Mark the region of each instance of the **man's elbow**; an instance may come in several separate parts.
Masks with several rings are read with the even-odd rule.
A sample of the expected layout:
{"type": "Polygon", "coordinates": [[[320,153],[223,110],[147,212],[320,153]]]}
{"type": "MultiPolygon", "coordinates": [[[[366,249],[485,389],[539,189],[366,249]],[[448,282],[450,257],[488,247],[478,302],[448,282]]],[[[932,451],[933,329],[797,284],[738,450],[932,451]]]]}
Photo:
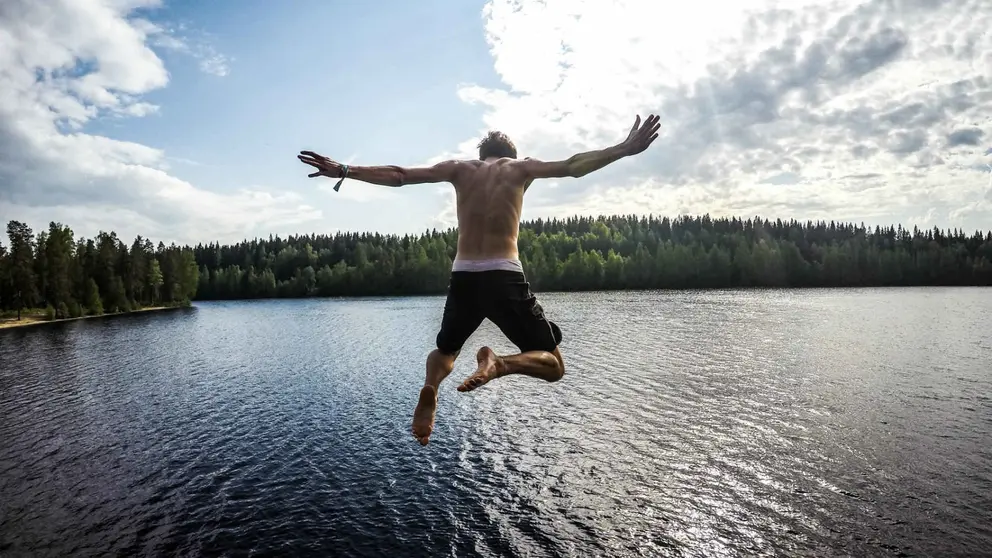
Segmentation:
{"type": "Polygon", "coordinates": [[[449,179],[448,174],[443,167],[434,166],[427,168],[414,168],[394,167],[393,169],[396,179],[396,184],[390,184],[397,187],[409,184],[434,183],[449,179]]]}
{"type": "Polygon", "coordinates": [[[592,171],[588,167],[584,165],[579,161],[569,161],[566,165],[563,174],[565,177],[578,178],[582,177],[592,171]]]}
{"type": "Polygon", "coordinates": [[[389,171],[386,182],[388,186],[395,187],[400,187],[410,183],[412,178],[407,170],[401,167],[392,167],[389,171]]]}
{"type": "Polygon", "coordinates": [[[581,161],[574,156],[555,164],[549,169],[551,177],[575,178],[583,175],[581,161]]]}

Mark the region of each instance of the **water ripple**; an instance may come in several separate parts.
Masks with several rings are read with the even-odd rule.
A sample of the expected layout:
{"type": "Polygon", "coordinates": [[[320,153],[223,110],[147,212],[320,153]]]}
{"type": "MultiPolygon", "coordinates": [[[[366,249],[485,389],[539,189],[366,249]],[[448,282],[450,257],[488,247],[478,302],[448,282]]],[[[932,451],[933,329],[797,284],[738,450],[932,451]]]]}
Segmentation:
{"type": "Polygon", "coordinates": [[[992,299],[981,289],[548,294],[541,300],[565,333],[566,379],[553,385],[520,376],[502,379],[468,395],[453,389],[473,368],[472,350],[485,342],[503,354],[513,349],[487,321],[472,338],[440,396],[437,427],[431,445],[423,449],[409,437],[409,421],[443,303],[441,298],[209,303],[187,312],[72,323],[0,334],[0,556],[205,555],[226,554],[466,556],[975,555],[992,546],[992,397],[992,345],[988,345],[992,299]]]}

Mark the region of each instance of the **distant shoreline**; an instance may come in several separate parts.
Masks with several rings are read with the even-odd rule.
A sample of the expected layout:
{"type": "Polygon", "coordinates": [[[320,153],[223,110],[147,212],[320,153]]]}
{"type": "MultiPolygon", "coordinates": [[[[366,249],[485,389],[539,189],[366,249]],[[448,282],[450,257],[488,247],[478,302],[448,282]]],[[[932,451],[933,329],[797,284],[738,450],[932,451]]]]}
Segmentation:
{"type": "Polygon", "coordinates": [[[124,312],[104,313],[104,314],[47,320],[43,316],[36,314],[22,314],[22,319],[19,321],[14,318],[4,319],[0,319],[0,330],[33,326],[45,324],[51,324],[69,322],[97,318],[107,318],[117,316],[123,316],[146,312],[170,310],[175,310],[184,307],[180,306],[155,306],[124,312]]]}
{"type": "MultiPolygon", "coordinates": [[[[746,286],[675,288],[577,289],[571,290],[558,289],[544,290],[531,288],[537,296],[566,294],[588,294],[593,293],[604,294],[641,293],[661,292],[668,293],[735,292],[794,291],[840,291],[875,290],[930,289],[992,289],[991,285],[933,285],[919,284],[914,285],[802,286],[746,286]]],[[[209,303],[317,300],[358,300],[381,299],[431,298],[444,297],[448,294],[444,291],[426,293],[384,294],[344,294],[297,296],[246,297],[242,298],[199,298],[192,301],[194,303],[209,303]]]]}

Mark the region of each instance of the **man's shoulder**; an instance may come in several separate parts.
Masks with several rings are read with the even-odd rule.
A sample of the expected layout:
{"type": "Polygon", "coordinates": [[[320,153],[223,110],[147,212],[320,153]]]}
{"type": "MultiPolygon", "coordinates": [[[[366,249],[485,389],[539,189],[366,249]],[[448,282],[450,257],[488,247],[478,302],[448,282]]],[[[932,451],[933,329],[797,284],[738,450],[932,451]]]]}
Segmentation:
{"type": "Polygon", "coordinates": [[[460,177],[464,177],[466,172],[475,168],[473,161],[460,159],[447,159],[433,163],[432,167],[435,171],[443,174],[448,181],[456,180],[460,177]]]}
{"type": "Polygon", "coordinates": [[[483,164],[483,162],[478,160],[458,159],[448,159],[435,164],[438,166],[445,166],[457,170],[461,170],[473,168],[477,168],[483,164]]]}

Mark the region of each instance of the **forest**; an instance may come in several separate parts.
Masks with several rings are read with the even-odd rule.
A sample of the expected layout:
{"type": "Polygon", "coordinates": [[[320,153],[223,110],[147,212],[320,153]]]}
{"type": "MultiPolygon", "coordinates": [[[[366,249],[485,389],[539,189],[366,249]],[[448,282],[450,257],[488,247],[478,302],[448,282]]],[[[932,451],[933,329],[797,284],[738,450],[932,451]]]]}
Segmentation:
{"type": "Polygon", "coordinates": [[[19,320],[22,309],[45,308],[46,319],[59,319],[133,311],[144,307],[188,305],[195,295],[198,282],[198,269],[191,249],[165,245],[160,242],[156,248],[150,240],[138,236],[129,247],[114,233],[99,232],[95,239],[76,238],[71,228],[60,223],[51,222],[49,228],[35,234],[27,224],[11,220],[7,225],[8,246],[0,245],[0,309],[5,317],[15,312],[19,320]]]}
{"type": "MultiPolygon", "coordinates": [[[[681,216],[677,218],[627,215],[534,220],[521,223],[518,245],[522,263],[534,291],[650,289],[775,288],[915,286],[992,286],[992,232],[891,227],[870,227],[848,223],[681,216]]],[[[54,222],[36,234],[24,223],[11,220],[7,226],[8,245],[0,244],[0,309],[10,312],[25,308],[47,308],[50,317],[73,317],[125,311],[151,305],[185,305],[194,300],[444,294],[457,243],[456,229],[398,236],[373,233],[311,234],[248,240],[229,245],[213,243],[184,246],[156,244],[139,235],[129,246],[113,232],[99,232],[94,239],[75,238],[70,227],[54,222]]]]}

